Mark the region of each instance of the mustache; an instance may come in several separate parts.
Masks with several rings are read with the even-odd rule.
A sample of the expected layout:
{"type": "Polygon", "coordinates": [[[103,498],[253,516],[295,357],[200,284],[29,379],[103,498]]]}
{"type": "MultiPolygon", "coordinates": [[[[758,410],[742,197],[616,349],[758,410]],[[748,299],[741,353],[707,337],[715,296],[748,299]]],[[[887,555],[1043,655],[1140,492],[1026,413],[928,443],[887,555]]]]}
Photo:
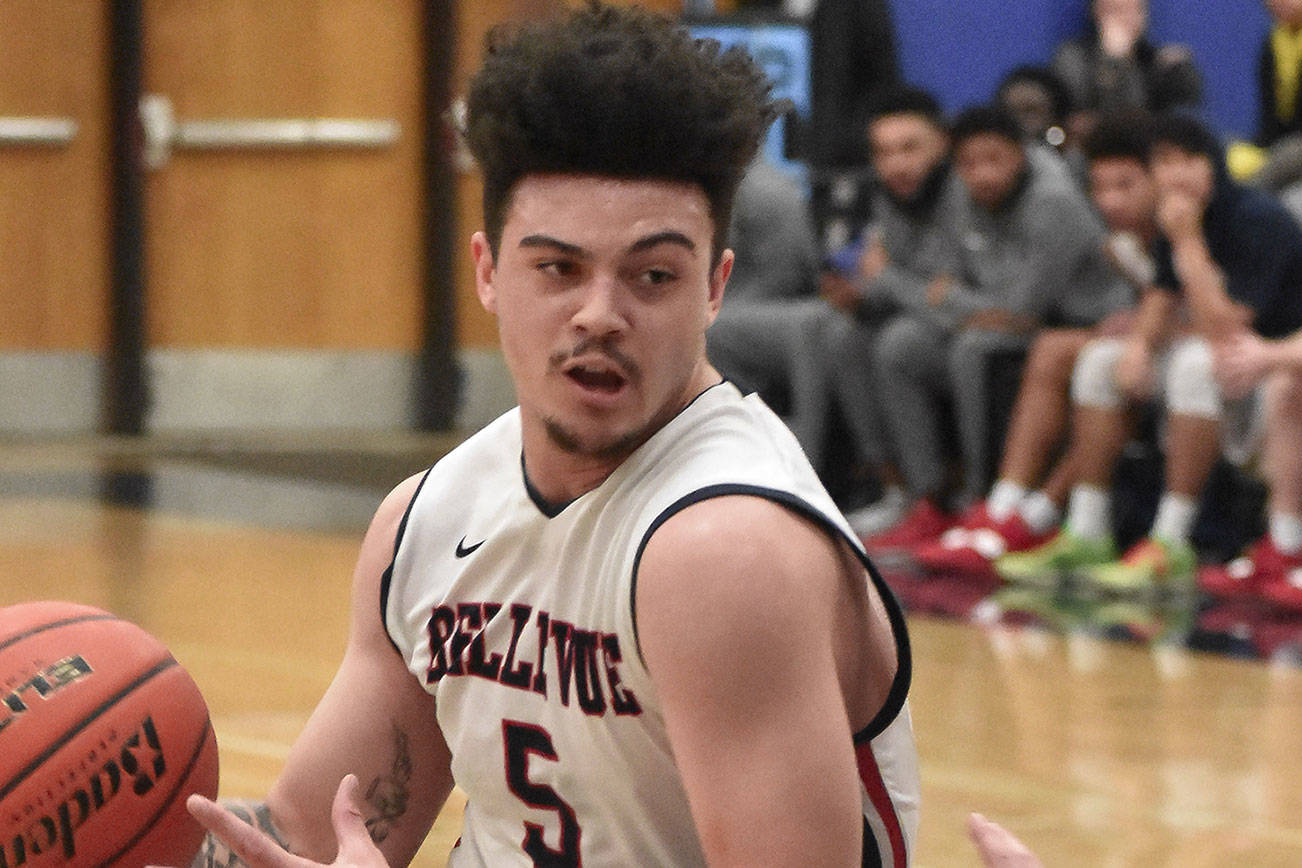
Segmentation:
{"type": "Polygon", "coordinates": [[[635,379],[640,376],[640,367],[634,360],[624,353],[608,338],[590,337],[581,340],[568,350],[556,351],[549,356],[548,361],[550,369],[559,370],[572,359],[593,355],[606,356],[628,379],[635,379]]]}

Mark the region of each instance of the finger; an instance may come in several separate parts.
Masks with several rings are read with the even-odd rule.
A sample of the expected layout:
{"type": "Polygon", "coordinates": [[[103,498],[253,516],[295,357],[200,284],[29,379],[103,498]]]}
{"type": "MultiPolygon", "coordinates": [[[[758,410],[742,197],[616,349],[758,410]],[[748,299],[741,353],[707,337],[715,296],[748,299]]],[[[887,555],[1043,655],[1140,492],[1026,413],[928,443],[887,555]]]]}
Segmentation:
{"type": "Polygon", "coordinates": [[[198,795],[190,795],[185,805],[193,817],[210,832],[217,836],[226,846],[252,868],[298,868],[305,863],[285,851],[270,838],[238,818],[232,813],[211,800],[198,795]]]}
{"type": "Polygon", "coordinates": [[[384,865],[383,857],[371,838],[362,814],[355,804],[359,783],[355,775],[349,774],[343,778],[336,793],[332,807],[332,822],[339,847],[338,863],[365,865],[366,864],[384,865]]]}

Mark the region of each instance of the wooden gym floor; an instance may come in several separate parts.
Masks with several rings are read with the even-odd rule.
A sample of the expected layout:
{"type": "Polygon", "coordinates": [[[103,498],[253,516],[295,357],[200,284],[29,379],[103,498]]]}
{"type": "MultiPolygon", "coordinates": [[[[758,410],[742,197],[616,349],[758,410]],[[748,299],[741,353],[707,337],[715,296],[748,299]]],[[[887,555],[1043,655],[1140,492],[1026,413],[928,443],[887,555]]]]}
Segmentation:
{"type": "MultiPolygon", "coordinates": [[[[954,588],[943,596],[971,595],[967,620],[917,614],[910,616],[915,658],[912,710],[922,763],[923,819],[916,861],[919,866],[972,866],[978,863],[961,830],[966,811],[977,809],[1007,824],[1037,849],[1049,866],[1302,865],[1302,674],[1291,629],[1268,663],[1189,650],[1190,625],[1177,615],[989,596],[986,589],[954,588]]],[[[329,681],[343,647],[349,574],[368,515],[389,486],[428,463],[452,444],[445,438],[351,438],[335,444],[279,439],[0,443],[0,606],[31,599],[67,599],[104,607],[141,624],[167,643],[198,681],[211,707],[221,751],[223,796],[261,796],[270,784],[295,734],[329,681]]],[[[457,833],[462,802],[455,794],[415,864],[441,866],[457,833]]],[[[943,581],[904,576],[902,595],[923,611],[943,581]]]]}

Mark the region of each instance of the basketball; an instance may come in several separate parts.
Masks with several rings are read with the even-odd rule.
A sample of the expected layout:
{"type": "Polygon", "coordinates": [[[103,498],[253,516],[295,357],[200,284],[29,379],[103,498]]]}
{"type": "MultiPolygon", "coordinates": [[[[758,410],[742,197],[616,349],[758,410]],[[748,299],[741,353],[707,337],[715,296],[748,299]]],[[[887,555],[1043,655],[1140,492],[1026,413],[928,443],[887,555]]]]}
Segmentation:
{"type": "Polygon", "coordinates": [[[0,609],[0,866],[186,866],[202,844],[203,830],[185,811],[186,796],[196,792],[215,798],[218,778],[217,748],[206,705],[194,681],[161,643],[137,626],[98,609],[65,602],[32,602],[0,609]]]}

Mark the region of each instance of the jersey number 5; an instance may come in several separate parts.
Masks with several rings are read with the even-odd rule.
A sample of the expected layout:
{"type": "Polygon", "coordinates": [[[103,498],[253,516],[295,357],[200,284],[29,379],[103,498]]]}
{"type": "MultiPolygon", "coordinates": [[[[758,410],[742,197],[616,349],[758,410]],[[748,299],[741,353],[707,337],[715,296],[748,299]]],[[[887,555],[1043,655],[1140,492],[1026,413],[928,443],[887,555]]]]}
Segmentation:
{"type": "Polygon", "coordinates": [[[553,762],[558,760],[550,734],[539,726],[503,719],[502,726],[505,749],[506,779],[511,791],[523,802],[531,808],[556,811],[561,831],[560,850],[551,849],[543,841],[543,826],[525,821],[525,834],[522,844],[523,849],[539,868],[575,868],[580,865],[580,846],[581,830],[574,811],[550,786],[535,784],[529,780],[528,769],[530,755],[534,754],[553,762]]]}

